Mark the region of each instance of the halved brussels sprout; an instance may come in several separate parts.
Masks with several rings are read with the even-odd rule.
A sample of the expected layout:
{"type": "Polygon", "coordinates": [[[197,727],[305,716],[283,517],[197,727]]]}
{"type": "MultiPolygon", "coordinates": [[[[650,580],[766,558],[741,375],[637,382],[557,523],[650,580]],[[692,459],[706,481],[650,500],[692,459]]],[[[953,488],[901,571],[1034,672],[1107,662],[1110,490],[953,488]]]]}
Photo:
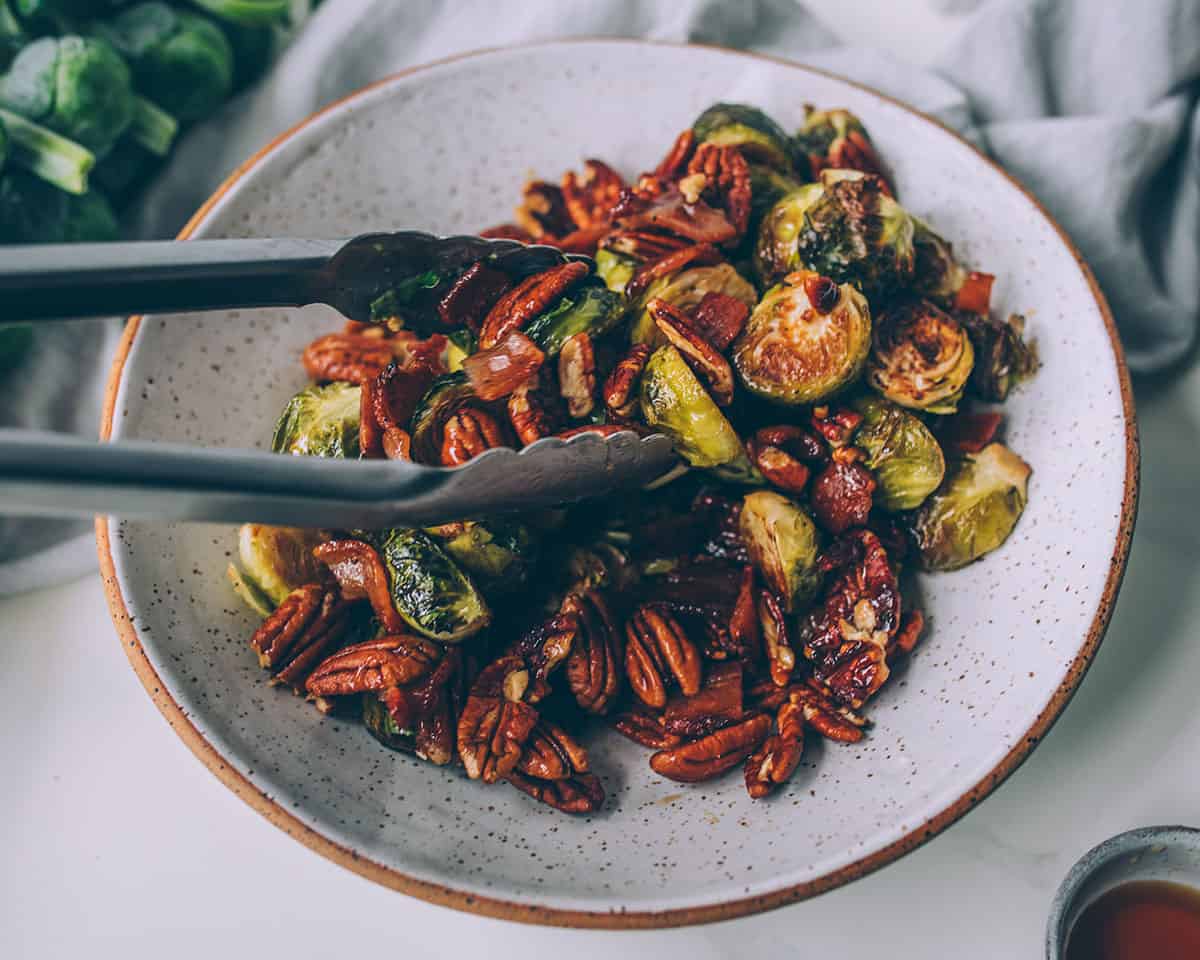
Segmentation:
{"type": "Polygon", "coordinates": [[[624,293],[626,287],[636,271],[637,261],[632,258],[607,249],[599,249],[594,258],[596,265],[595,273],[605,284],[608,289],[616,293],[624,293]]]}
{"type": "Polygon", "coordinates": [[[415,731],[399,727],[381,700],[378,692],[370,691],[362,694],[362,719],[365,727],[375,739],[388,748],[407,753],[416,753],[415,731]]]}
{"type": "Polygon", "coordinates": [[[640,312],[631,329],[631,342],[660,346],[666,342],[645,305],[655,298],[662,299],[685,314],[689,314],[709,292],[723,293],[741,301],[752,309],[757,300],[757,293],[753,285],[743,277],[728,262],[709,266],[693,267],[654,281],[636,302],[640,312]]]}
{"type": "Polygon", "coordinates": [[[792,176],[769,166],[757,163],[749,163],[751,188],[751,201],[750,232],[755,233],[762,218],[783,197],[802,188],[803,183],[792,176]]]}
{"type": "Polygon", "coordinates": [[[297,587],[318,581],[323,577],[323,569],[312,554],[313,548],[331,537],[326,531],[245,523],[239,530],[239,559],[242,565],[241,572],[231,566],[230,576],[237,591],[256,610],[260,606],[254,600],[264,598],[269,604],[268,614],[297,587]]]}
{"type": "Polygon", "coordinates": [[[744,497],[739,521],[741,534],[752,559],[773,591],[780,599],[789,614],[804,609],[816,595],[821,579],[818,563],[819,543],[817,528],[806,512],[795,502],[773,491],[757,491],[744,497]]]}
{"type": "Polygon", "coordinates": [[[649,359],[643,373],[640,390],[641,408],[647,425],[671,438],[680,456],[696,467],[715,468],[720,475],[734,482],[763,482],[749,461],[737,434],[675,347],[668,345],[659,348],[649,359]]]}
{"type": "Polygon", "coordinates": [[[623,295],[598,285],[581,288],[564,297],[551,309],[535,318],[522,332],[548,356],[557,355],[566,341],[576,334],[586,333],[594,339],[608,332],[626,314],[627,302],[623,295]]]}
{"type": "Polygon", "coordinates": [[[379,552],[388,574],[392,600],[397,612],[417,633],[444,643],[456,643],[479,632],[490,623],[491,613],[480,591],[459,565],[426,534],[418,530],[395,530],[386,535],[379,552]]]}
{"type": "Polygon", "coordinates": [[[431,528],[428,532],[439,539],[444,550],[477,581],[485,593],[496,594],[512,592],[525,586],[536,562],[539,543],[526,525],[511,519],[490,519],[447,525],[442,528],[431,528]]]}
{"type": "Polygon", "coordinates": [[[798,250],[798,239],[805,225],[805,216],[808,210],[824,194],[821,183],[804,184],[779,198],[764,215],[758,229],[753,261],[756,274],[763,285],[771,285],[802,266],[798,250]]]}
{"type": "Polygon", "coordinates": [[[866,453],[865,466],[872,471],[878,484],[874,496],[874,502],[885,510],[897,512],[915,509],[941,484],[945,473],[945,460],[943,452],[934,435],[920,419],[902,408],[876,396],[862,395],[852,405],[864,418],[854,438],[854,444],[866,453]]]}
{"type": "Polygon", "coordinates": [[[807,159],[810,175],[815,178],[826,168],[852,169],[882,175],[883,171],[874,147],[864,126],[856,115],[846,109],[818,110],[809,108],[802,127],[793,138],[793,150],[798,164],[807,159]]]}
{"type": "Polygon", "coordinates": [[[941,489],[926,501],[913,518],[912,528],[924,569],[934,571],[955,570],[968,564],[1001,545],[1012,532],[1027,502],[1027,483],[1032,469],[1021,458],[1000,443],[992,443],[977,454],[968,456],[953,467],[941,489]]]}
{"type": "Polygon", "coordinates": [[[787,135],[771,118],[756,108],[741,104],[717,103],[706,109],[695,121],[692,128],[697,143],[709,142],[719,145],[734,145],[740,147],[747,160],[755,160],[789,173],[793,168],[790,145],[787,135]]]}
{"type": "Polygon", "coordinates": [[[1013,387],[1031,376],[1038,370],[1039,362],[1035,343],[1024,340],[1024,316],[1014,314],[1006,320],[975,314],[959,314],[961,321],[965,327],[976,357],[969,384],[973,393],[987,402],[1003,402],[1013,387]]]}
{"type": "Polygon", "coordinates": [[[784,282],[768,290],[752,314],[743,332],[733,346],[733,362],[743,383],[752,392],[767,399],[791,405],[812,403],[827,398],[855,380],[863,369],[871,344],[871,318],[867,301],[860,292],[848,284],[835,285],[829,279],[804,271],[789,275],[784,282]]]}
{"type": "Polygon", "coordinates": [[[925,222],[913,216],[915,267],[911,288],[917,293],[947,308],[952,307],[957,293],[967,278],[968,273],[955,259],[951,244],[940,236],[925,222]]]}
{"type": "Polygon", "coordinates": [[[442,434],[445,423],[464,404],[477,398],[465,372],[459,371],[438,377],[418,404],[412,418],[410,432],[414,459],[421,463],[440,464],[440,452],[443,438],[442,434]]]}
{"type": "Polygon", "coordinates": [[[854,171],[829,169],[821,172],[821,195],[804,211],[804,222],[797,238],[796,248],[800,261],[807,267],[840,282],[854,283],[870,300],[890,294],[909,285],[914,273],[914,223],[908,213],[884,191],[881,179],[854,171]]]}
{"type": "Polygon", "coordinates": [[[937,414],[951,414],[955,412],[971,374],[974,362],[974,353],[969,336],[960,322],[928,301],[912,300],[899,303],[877,316],[868,368],[868,380],[872,387],[894,402],[906,407],[937,414]]]}
{"type": "Polygon", "coordinates": [[[279,453],[353,459],[359,455],[360,387],[344,382],[333,382],[328,384],[309,386],[294,396],[285,407],[277,423],[272,441],[272,451],[279,453]]]}

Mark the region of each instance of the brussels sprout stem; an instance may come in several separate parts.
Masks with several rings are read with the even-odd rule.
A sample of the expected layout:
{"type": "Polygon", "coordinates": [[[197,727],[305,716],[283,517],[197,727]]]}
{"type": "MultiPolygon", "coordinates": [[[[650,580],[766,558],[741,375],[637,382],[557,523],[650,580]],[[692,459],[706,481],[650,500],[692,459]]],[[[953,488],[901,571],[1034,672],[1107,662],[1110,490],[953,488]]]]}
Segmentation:
{"type": "Polygon", "coordinates": [[[286,18],[291,6],[291,0],[192,0],[197,6],[222,19],[242,25],[251,26],[269,24],[282,21],[286,18]]]}
{"type": "Polygon", "coordinates": [[[143,97],[135,95],[133,120],[127,132],[130,137],[147,150],[160,157],[168,154],[178,130],[178,122],[174,117],[143,97]]]}
{"type": "Polygon", "coordinates": [[[0,109],[0,119],[9,134],[9,162],[27,170],[36,176],[69,193],[80,195],[86,193],[88,188],[88,175],[95,163],[95,154],[73,141],[7,110],[0,109]]]}

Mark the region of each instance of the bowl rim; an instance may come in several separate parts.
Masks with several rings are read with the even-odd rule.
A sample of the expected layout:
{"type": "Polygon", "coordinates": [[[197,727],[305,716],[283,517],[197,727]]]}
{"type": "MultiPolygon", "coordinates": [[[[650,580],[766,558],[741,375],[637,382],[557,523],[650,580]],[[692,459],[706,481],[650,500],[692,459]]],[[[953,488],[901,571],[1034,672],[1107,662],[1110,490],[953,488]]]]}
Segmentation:
{"type": "MultiPolygon", "coordinates": [[[[754,914],[804,900],[861,878],[921,846],[967,813],[1019,767],[1066,707],[1091,664],[1106,631],[1124,575],[1137,512],[1140,466],[1139,442],[1129,372],[1110,308],[1084,258],[1061,226],[1026,187],[964,137],[935,118],[877,90],[831,72],[778,57],[707,44],[606,37],[574,37],[471,50],[399,70],[334,101],[278,135],[236,168],[188,221],[175,239],[187,240],[232,187],[300,131],[379,88],[434,67],[496,54],[588,43],[641,47],[696,48],[771,63],[841,82],[879,98],[959,140],[1028,199],[1055,232],[1080,269],[1103,320],[1117,368],[1125,430],[1125,471],[1121,509],[1113,556],[1096,612],[1082,645],[1049,701],[1020,739],[992,770],[948,805],[887,846],[821,876],[752,897],[739,897],[700,906],[641,911],[564,909],[470,893],[408,875],[330,839],[289,812],[285,805],[252,784],[214,747],[194,725],[157,674],[136,633],[115,570],[108,516],[97,516],[95,524],[101,576],[116,631],[129,662],[153,702],[186,746],[225,786],[275,826],[324,857],[376,883],[438,905],[505,920],[571,928],[650,929],[722,921],[754,914]]],[[[109,372],[99,438],[110,439],[122,373],[142,317],[130,316],[109,372]]]]}

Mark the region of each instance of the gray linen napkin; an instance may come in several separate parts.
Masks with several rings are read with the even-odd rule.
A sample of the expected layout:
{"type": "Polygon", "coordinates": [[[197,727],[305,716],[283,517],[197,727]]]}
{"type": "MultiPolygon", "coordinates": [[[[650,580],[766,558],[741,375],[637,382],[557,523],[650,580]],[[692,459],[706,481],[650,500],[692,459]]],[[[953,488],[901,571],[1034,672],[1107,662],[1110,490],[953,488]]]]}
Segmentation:
{"type": "MultiPolygon", "coordinates": [[[[849,76],[920,108],[975,140],[1029,186],[1066,228],[1092,264],[1111,302],[1135,373],[1160,372],[1185,356],[1194,338],[1200,301],[1200,2],[1189,0],[989,0],[970,18],[950,52],[934,70],[917,69],[879,51],[848,49],[800,5],[790,0],[447,0],[327,0],[264,82],[186,137],[169,168],[143,199],[133,236],[170,237],[231,169],[264,143],[324,104],[397,69],[462,51],[554,37],[611,36],[712,43],[779,55],[849,76]]],[[[115,328],[93,325],[46,332],[31,362],[9,379],[21,389],[0,414],[0,424],[40,426],[93,433],[115,328]]],[[[68,578],[90,567],[94,552],[84,524],[0,521],[0,595],[68,578]]],[[[965,9],[971,0],[938,0],[943,8],[965,9]]]]}

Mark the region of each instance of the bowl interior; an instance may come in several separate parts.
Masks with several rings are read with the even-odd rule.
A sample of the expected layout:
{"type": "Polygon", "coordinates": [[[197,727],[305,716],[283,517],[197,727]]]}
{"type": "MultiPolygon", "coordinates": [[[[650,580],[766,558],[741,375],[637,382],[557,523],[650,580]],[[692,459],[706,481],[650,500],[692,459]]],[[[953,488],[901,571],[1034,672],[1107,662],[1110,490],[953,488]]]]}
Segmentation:
{"type": "MultiPolygon", "coordinates": [[[[790,65],[714,50],[586,41],[490,53],[422,69],[378,85],[314,120],[266,154],[210,208],[193,236],[342,235],[399,228],[466,233],[507,219],[530,172],[554,179],[589,155],[605,158],[628,177],[654,165],[677,133],[705,106],[720,99],[753,102],[793,129],[806,102],[850,108],[861,115],[895,174],[900,200],[951,238],[960,256],[997,274],[996,308],[1025,313],[1040,346],[1044,370],[1007,404],[1009,443],[1034,466],[1028,511],[1005,547],[965,571],[922,579],[920,588],[930,627],[917,652],[869,708],[875,728],[852,748],[812,742],[792,783],[768,802],[751,802],[738,775],[690,788],[650,773],[645,751],[604,730],[589,743],[610,799],[602,814],[580,819],[558,814],[501,785],[489,789],[460,775],[384,751],[357,725],[323,718],[296,697],[268,687],[245,642],[257,623],[232,595],[223,572],[236,548],[233,528],[110,522],[118,586],[149,662],[168,694],[221,757],[271,803],[364,860],[461,893],[458,906],[486,897],[550,911],[694,911],[660,920],[730,915],[838,883],[918,843],[981,797],[1032,743],[1065,700],[1059,687],[1086,665],[1089,631],[1102,629],[1111,569],[1117,567],[1127,466],[1121,376],[1096,296],[1054,227],[1010,181],[946,131],[870,92],[790,65]]],[[[282,404],[306,382],[297,357],[306,342],[341,325],[331,309],[315,307],[145,319],[131,347],[113,410],[113,437],[181,440],[204,445],[265,447],[282,404]]]]}

